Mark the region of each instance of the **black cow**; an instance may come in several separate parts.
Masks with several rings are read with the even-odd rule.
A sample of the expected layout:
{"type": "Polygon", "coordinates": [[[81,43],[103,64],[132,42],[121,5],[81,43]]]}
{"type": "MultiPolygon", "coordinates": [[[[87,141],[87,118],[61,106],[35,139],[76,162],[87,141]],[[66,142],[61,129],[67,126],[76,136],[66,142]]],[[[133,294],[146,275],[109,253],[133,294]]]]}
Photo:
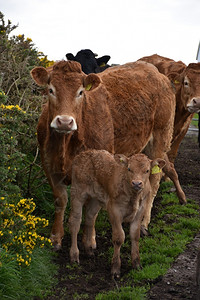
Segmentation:
{"type": "Polygon", "coordinates": [[[106,63],[109,61],[110,57],[109,55],[101,56],[103,57],[96,58],[97,54],[95,54],[89,49],[83,49],[85,50],[80,50],[75,56],[71,53],[67,53],[66,56],[67,59],[70,60],[79,62],[81,64],[83,72],[86,74],[93,73],[99,73],[109,67],[110,66],[106,63]]]}

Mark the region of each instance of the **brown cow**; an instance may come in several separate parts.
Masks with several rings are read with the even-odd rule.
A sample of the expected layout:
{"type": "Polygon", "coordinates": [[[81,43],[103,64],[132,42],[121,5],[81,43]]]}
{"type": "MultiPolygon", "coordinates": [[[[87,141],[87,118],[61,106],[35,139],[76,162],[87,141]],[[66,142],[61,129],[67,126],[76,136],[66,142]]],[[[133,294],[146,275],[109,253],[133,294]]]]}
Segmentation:
{"type": "Polygon", "coordinates": [[[187,66],[181,61],[175,62],[174,60],[154,54],[154,55],[144,57],[139,60],[142,60],[151,63],[156,66],[161,73],[166,75],[173,83],[175,87],[176,93],[176,111],[174,125],[174,130],[172,143],[171,148],[168,154],[170,161],[174,163],[174,161],[177,155],[178,148],[188,129],[192,119],[194,113],[200,111],[200,63],[192,63],[187,66]]]}
{"type": "MultiPolygon", "coordinates": [[[[80,64],[73,61],[62,61],[55,64],[52,70],[48,72],[45,68],[39,67],[34,68],[31,73],[33,78],[38,85],[46,85],[48,101],[44,106],[37,128],[42,162],[46,175],[52,188],[55,200],[55,219],[52,230],[51,239],[56,248],[60,248],[63,235],[63,218],[67,200],[65,185],[70,183],[71,177],[71,164],[73,159],[79,152],[89,149],[104,149],[110,152],[122,153],[128,156],[146,150],[151,160],[158,157],[163,158],[169,150],[172,136],[175,108],[175,98],[169,80],[152,65],[144,62],[137,62],[122,66],[110,68],[101,73],[87,75],[82,72],[80,64]]],[[[173,165],[166,164],[165,171],[175,184],[180,202],[184,204],[186,200],[173,165]]],[[[153,198],[156,194],[159,186],[160,174],[152,178],[153,195],[148,204],[149,208],[143,222],[145,229],[148,225],[153,198]]]]}
{"type": "Polygon", "coordinates": [[[125,234],[122,227],[123,222],[130,223],[131,253],[132,264],[134,268],[140,267],[139,244],[141,222],[144,214],[146,203],[150,196],[151,192],[150,175],[153,176],[161,171],[165,164],[164,159],[156,159],[152,161],[144,154],[137,154],[132,156],[128,159],[127,157],[118,155],[116,161],[113,155],[106,151],[102,150],[89,150],[78,155],[74,160],[72,166],[71,205],[71,209],[69,221],[69,228],[71,235],[71,242],[70,257],[72,262],[79,262],[79,251],[77,243],[77,235],[80,229],[83,205],[85,208],[85,223],[83,235],[83,243],[86,251],[90,256],[96,247],[95,221],[99,211],[102,208],[106,209],[112,226],[112,239],[114,250],[111,272],[112,276],[119,277],[121,264],[120,254],[120,250],[125,238],[125,234]]]}

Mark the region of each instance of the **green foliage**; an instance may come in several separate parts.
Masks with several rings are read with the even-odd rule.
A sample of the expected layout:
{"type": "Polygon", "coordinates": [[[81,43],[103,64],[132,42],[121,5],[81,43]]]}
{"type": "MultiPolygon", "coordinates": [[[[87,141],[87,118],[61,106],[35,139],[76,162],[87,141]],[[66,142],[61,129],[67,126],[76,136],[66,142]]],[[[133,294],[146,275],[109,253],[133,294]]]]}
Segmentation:
{"type": "Polygon", "coordinates": [[[40,65],[46,67],[54,63],[47,59],[47,56],[37,50],[31,38],[25,38],[24,34],[16,36],[14,34],[11,38],[10,35],[17,27],[16,25],[12,25],[10,19],[6,25],[4,20],[4,16],[2,12],[0,12],[0,54],[1,52],[0,61],[0,67],[1,71],[0,78],[0,87],[6,94],[9,98],[9,104],[16,105],[18,104],[23,110],[27,111],[40,111],[41,105],[41,99],[38,93],[38,89],[31,78],[30,73],[31,69],[35,66],[40,65]]]}
{"type": "Polygon", "coordinates": [[[34,66],[39,65],[46,66],[50,63],[42,53],[38,52],[30,38],[25,39],[24,35],[9,37],[10,33],[18,26],[12,26],[11,22],[5,23],[3,14],[0,11],[0,66],[1,70],[0,79],[0,147],[1,151],[0,160],[0,172],[1,176],[0,185],[0,299],[31,299],[35,296],[43,297],[49,289],[52,283],[56,268],[51,262],[52,254],[49,247],[50,243],[46,236],[50,230],[48,226],[47,218],[51,217],[53,208],[52,195],[41,167],[38,152],[36,130],[37,123],[42,102],[37,89],[34,85],[30,75],[30,71],[34,66]]]}

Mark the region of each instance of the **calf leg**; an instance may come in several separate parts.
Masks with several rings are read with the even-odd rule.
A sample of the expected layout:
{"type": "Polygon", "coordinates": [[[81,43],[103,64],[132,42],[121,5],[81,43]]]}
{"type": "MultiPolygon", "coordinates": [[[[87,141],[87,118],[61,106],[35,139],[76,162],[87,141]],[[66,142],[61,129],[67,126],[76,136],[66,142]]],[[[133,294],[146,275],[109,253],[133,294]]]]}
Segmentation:
{"type": "Polygon", "coordinates": [[[173,163],[171,163],[168,159],[167,154],[165,157],[166,164],[163,169],[163,170],[168,177],[172,180],[175,186],[177,195],[179,199],[180,204],[185,204],[187,202],[185,194],[182,189],[178,178],[178,175],[174,167],[173,163]]]}
{"type": "Polygon", "coordinates": [[[87,254],[89,255],[93,255],[93,249],[96,249],[96,240],[95,223],[98,213],[101,208],[101,207],[98,202],[94,199],[90,199],[87,203],[86,205],[85,214],[85,222],[84,227],[83,236],[82,240],[87,254]]]}
{"type": "Polygon", "coordinates": [[[142,204],[138,210],[133,221],[130,225],[130,229],[131,247],[131,255],[132,265],[134,269],[138,269],[141,268],[140,262],[139,247],[140,232],[141,224],[144,213],[144,204],[142,204]]]}
{"type": "Polygon", "coordinates": [[[83,204],[77,200],[75,206],[72,200],[71,202],[71,211],[69,219],[69,229],[71,236],[71,241],[70,256],[71,262],[78,262],[79,264],[79,251],[77,243],[77,236],[80,229],[80,227],[82,216],[82,208],[83,204]]]}
{"type": "Polygon", "coordinates": [[[55,186],[54,185],[53,190],[55,201],[55,213],[54,222],[52,227],[51,234],[50,238],[54,246],[55,250],[59,250],[61,247],[62,239],[64,235],[64,230],[63,226],[64,214],[68,199],[67,191],[66,189],[66,185],[62,184],[59,184],[55,186]]]}
{"type": "Polygon", "coordinates": [[[114,248],[114,252],[112,260],[111,271],[112,276],[113,278],[115,277],[119,278],[120,276],[121,263],[120,252],[121,246],[124,242],[125,238],[125,234],[123,229],[122,226],[122,219],[119,213],[119,208],[116,207],[116,208],[112,206],[113,207],[108,208],[108,212],[110,221],[112,226],[112,240],[114,248]]]}

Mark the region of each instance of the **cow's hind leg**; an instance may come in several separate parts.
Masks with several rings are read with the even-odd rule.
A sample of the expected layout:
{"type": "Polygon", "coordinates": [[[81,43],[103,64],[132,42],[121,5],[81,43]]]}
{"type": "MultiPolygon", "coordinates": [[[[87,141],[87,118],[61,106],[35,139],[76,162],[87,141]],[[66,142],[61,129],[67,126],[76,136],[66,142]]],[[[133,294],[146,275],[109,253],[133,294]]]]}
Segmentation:
{"type": "Polygon", "coordinates": [[[92,254],[93,256],[93,250],[96,249],[96,240],[95,223],[98,213],[101,208],[98,201],[94,199],[89,199],[91,200],[88,200],[85,206],[85,221],[83,233],[83,237],[82,239],[86,253],[91,256],[92,254]]]}
{"type": "Polygon", "coordinates": [[[61,247],[62,240],[64,235],[64,230],[63,225],[64,215],[68,199],[67,191],[66,189],[66,185],[62,184],[59,184],[55,186],[54,185],[53,190],[55,202],[55,215],[50,238],[54,247],[55,250],[59,250],[61,247]]]}
{"type": "Polygon", "coordinates": [[[164,172],[172,181],[173,182],[176,189],[176,192],[179,199],[180,204],[185,204],[187,202],[185,194],[182,189],[178,178],[178,175],[174,167],[174,164],[169,161],[167,155],[165,157],[166,164],[163,169],[164,172]]]}

